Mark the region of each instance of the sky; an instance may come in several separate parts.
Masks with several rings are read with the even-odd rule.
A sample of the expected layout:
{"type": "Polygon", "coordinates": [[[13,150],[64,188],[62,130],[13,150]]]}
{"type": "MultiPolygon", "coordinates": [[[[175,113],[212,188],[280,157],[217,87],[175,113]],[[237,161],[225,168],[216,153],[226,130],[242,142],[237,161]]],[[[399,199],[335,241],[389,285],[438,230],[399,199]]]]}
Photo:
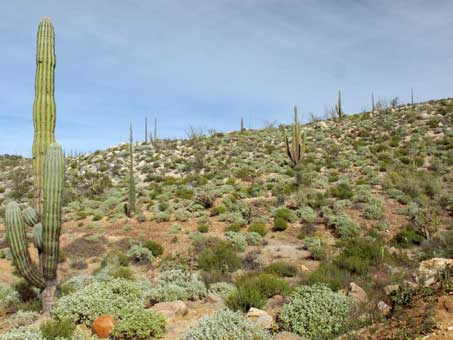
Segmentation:
{"type": "Polygon", "coordinates": [[[303,121],[308,121],[310,113],[320,116],[336,102],[337,90],[341,88],[344,111],[355,114],[370,107],[370,93],[374,92],[376,98],[388,99],[398,96],[401,102],[410,102],[410,88],[414,89],[415,102],[453,96],[453,28],[452,23],[453,1],[446,0],[162,0],[17,0],[0,2],[0,152],[30,156],[33,140],[32,110],[34,97],[35,58],[37,26],[42,17],[49,16],[55,27],[57,64],[55,73],[57,114],[56,138],[67,152],[87,152],[102,149],[128,141],[129,123],[133,125],[135,138],[143,141],[145,115],[152,121],[157,118],[158,136],[162,138],[183,138],[190,127],[228,131],[239,129],[241,116],[247,128],[259,128],[270,122],[285,123],[292,120],[292,106],[298,105],[303,121]]]}

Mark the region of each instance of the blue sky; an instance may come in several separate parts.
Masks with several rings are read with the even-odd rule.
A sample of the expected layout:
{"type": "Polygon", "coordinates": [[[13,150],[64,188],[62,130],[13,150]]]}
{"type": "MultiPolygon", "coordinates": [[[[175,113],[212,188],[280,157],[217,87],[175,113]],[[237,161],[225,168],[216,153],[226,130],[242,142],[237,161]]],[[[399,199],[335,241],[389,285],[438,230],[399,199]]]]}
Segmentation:
{"type": "Polygon", "coordinates": [[[404,103],[410,100],[410,87],[414,88],[416,101],[453,96],[453,27],[451,23],[453,1],[449,0],[330,0],[77,0],[17,0],[0,2],[0,47],[0,154],[7,153],[30,155],[33,136],[32,109],[34,93],[36,31],[41,17],[50,15],[56,31],[57,66],[56,70],[57,138],[66,150],[92,151],[127,141],[129,122],[133,124],[137,139],[143,139],[144,117],[158,118],[158,132],[161,137],[184,137],[189,126],[227,131],[237,129],[242,115],[247,127],[260,128],[266,121],[290,122],[294,103],[299,106],[305,121],[311,112],[322,116],[326,107],[335,103],[338,88],[342,89],[344,109],[351,114],[369,107],[371,90],[379,98],[399,97],[404,103]]]}

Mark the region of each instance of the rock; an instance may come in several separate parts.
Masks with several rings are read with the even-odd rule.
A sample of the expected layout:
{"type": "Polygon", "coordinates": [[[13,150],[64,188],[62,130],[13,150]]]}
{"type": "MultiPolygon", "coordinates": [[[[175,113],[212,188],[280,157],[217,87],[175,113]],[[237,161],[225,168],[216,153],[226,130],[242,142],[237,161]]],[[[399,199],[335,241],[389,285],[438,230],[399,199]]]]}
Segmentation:
{"type": "Polygon", "coordinates": [[[388,285],[384,287],[384,291],[387,296],[391,294],[393,292],[398,290],[399,289],[399,285],[395,285],[397,284],[393,285],[388,285]]]}
{"type": "Polygon", "coordinates": [[[111,315],[103,315],[94,320],[92,324],[92,330],[99,338],[104,339],[109,337],[110,336],[115,325],[115,321],[111,315]]]}
{"type": "Polygon", "coordinates": [[[438,258],[434,258],[429,260],[423,261],[421,262],[417,271],[417,282],[423,282],[424,286],[427,287],[431,285],[435,282],[437,273],[443,269],[448,266],[453,266],[453,259],[438,258]]]}
{"type": "Polygon", "coordinates": [[[301,272],[305,272],[310,270],[309,268],[302,264],[299,266],[299,268],[301,272]]]}
{"type": "Polygon", "coordinates": [[[274,340],[305,340],[305,339],[295,334],[288,332],[282,332],[275,335],[274,340]]]}
{"type": "Polygon", "coordinates": [[[248,310],[247,317],[248,319],[253,318],[258,318],[262,316],[267,316],[269,315],[266,311],[252,307],[249,311],[248,310]]]}
{"type": "Polygon", "coordinates": [[[430,117],[430,116],[427,111],[422,111],[420,115],[419,116],[420,119],[429,119],[430,117]]]}
{"type": "Polygon", "coordinates": [[[209,303],[218,303],[222,301],[222,298],[220,296],[213,294],[208,294],[206,298],[206,302],[209,303]]]}
{"type": "Polygon", "coordinates": [[[85,324],[81,324],[76,326],[76,329],[78,333],[82,334],[83,338],[86,339],[90,339],[92,336],[92,332],[85,324]]]}
{"type": "Polygon", "coordinates": [[[380,301],[377,305],[377,307],[381,314],[385,316],[386,315],[391,312],[391,307],[384,302],[385,301],[380,301]]]}
{"type": "Polygon", "coordinates": [[[349,285],[347,295],[352,297],[353,298],[357,301],[362,303],[366,303],[368,300],[368,296],[366,292],[359,286],[353,282],[352,281],[349,285]]]}
{"type": "Polygon", "coordinates": [[[160,313],[167,319],[173,318],[177,316],[183,316],[187,314],[188,313],[188,309],[186,305],[183,301],[177,300],[178,301],[164,302],[158,303],[152,306],[151,309],[160,313]]]}
{"type": "Polygon", "coordinates": [[[453,301],[449,300],[445,300],[447,301],[444,301],[444,307],[449,313],[453,313],[453,301]]]}
{"type": "Polygon", "coordinates": [[[271,329],[273,325],[273,318],[269,315],[265,315],[261,316],[254,321],[254,324],[258,327],[264,329],[271,329]]]}
{"type": "Polygon", "coordinates": [[[281,295],[275,295],[268,300],[267,306],[270,308],[276,308],[281,306],[287,302],[288,302],[288,299],[285,297],[281,295]]]}

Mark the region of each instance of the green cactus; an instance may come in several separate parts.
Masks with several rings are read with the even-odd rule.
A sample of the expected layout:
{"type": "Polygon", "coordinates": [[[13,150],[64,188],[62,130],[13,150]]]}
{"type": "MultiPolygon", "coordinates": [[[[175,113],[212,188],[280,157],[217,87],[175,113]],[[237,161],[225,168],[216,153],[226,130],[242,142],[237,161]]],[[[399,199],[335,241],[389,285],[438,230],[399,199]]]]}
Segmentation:
{"type": "Polygon", "coordinates": [[[336,111],[337,115],[340,120],[343,119],[344,115],[343,109],[342,107],[342,103],[341,92],[339,89],[338,94],[338,101],[336,105],[336,111]]]}
{"type": "Polygon", "coordinates": [[[371,101],[372,105],[371,110],[373,113],[375,110],[375,105],[374,94],[372,91],[371,96],[371,101]]]}
{"type": "Polygon", "coordinates": [[[293,166],[296,166],[300,162],[302,158],[303,148],[303,137],[300,125],[298,121],[298,114],[297,105],[294,108],[294,123],[292,129],[292,137],[291,146],[288,138],[285,133],[285,139],[287,154],[293,166]]]}
{"type": "Polygon", "coordinates": [[[245,131],[243,117],[241,117],[240,124],[240,132],[244,132],[245,131]]]}
{"type": "Polygon", "coordinates": [[[43,175],[42,170],[45,154],[49,145],[55,142],[55,136],[54,136],[56,117],[56,106],[54,96],[54,84],[56,59],[55,52],[55,36],[53,26],[49,18],[43,18],[39,25],[37,37],[36,73],[35,82],[35,97],[33,107],[34,132],[33,151],[32,149],[33,159],[34,189],[34,205],[40,217],[42,213],[43,203],[43,175]]]}
{"type": "Polygon", "coordinates": [[[134,170],[133,163],[134,165],[133,148],[133,135],[132,124],[130,127],[130,134],[129,153],[130,157],[129,172],[128,196],[128,203],[126,211],[127,216],[131,217],[135,214],[136,208],[136,194],[135,187],[134,170]]]}
{"type": "Polygon", "coordinates": [[[29,283],[43,291],[43,311],[49,311],[54,295],[48,291],[54,291],[56,286],[57,270],[59,254],[59,242],[62,218],[61,214],[62,196],[64,177],[64,155],[60,145],[54,143],[49,145],[43,164],[43,175],[44,200],[42,220],[42,224],[38,222],[36,213],[30,208],[25,209],[21,212],[19,205],[15,202],[11,202],[6,206],[5,219],[7,238],[15,265],[19,272],[29,283]],[[25,221],[34,222],[33,235],[33,242],[38,249],[40,256],[39,270],[32,261],[28,251],[25,229],[25,221]]]}

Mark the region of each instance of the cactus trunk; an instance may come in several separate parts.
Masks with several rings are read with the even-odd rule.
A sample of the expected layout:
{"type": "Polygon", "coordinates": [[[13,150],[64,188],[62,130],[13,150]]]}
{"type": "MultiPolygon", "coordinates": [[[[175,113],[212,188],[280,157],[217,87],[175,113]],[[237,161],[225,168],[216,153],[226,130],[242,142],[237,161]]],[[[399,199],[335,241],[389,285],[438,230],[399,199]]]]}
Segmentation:
{"type": "Polygon", "coordinates": [[[285,139],[287,154],[293,166],[295,166],[301,161],[302,157],[302,146],[303,142],[301,130],[300,125],[298,121],[298,111],[296,105],[294,108],[294,122],[292,130],[292,137],[291,146],[287,136],[285,134],[285,139]]]}
{"type": "Polygon", "coordinates": [[[56,58],[55,51],[55,36],[53,26],[49,18],[44,18],[39,25],[37,37],[36,73],[35,82],[35,97],[33,106],[34,136],[33,148],[32,152],[33,156],[34,190],[34,204],[39,216],[41,216],[43,207],[43,175],[42,171],[45,154],[49,145],[55,142],[54,136],[56,117],[56,106],[54,96],[54,86],[56,58]]]}
{"type": "Polygon", "coordinates": [[[128,197],[128,206],[127,213],[128,211],[128,216],[132,216],[135,214],[136,208],[135,206],[136,202],[135,182],[134,175],[134,170],[133,147],[133,137],[132,124],[130,127],[130,140],[129,147],[130,161],[129,176],[128,197]]]}

